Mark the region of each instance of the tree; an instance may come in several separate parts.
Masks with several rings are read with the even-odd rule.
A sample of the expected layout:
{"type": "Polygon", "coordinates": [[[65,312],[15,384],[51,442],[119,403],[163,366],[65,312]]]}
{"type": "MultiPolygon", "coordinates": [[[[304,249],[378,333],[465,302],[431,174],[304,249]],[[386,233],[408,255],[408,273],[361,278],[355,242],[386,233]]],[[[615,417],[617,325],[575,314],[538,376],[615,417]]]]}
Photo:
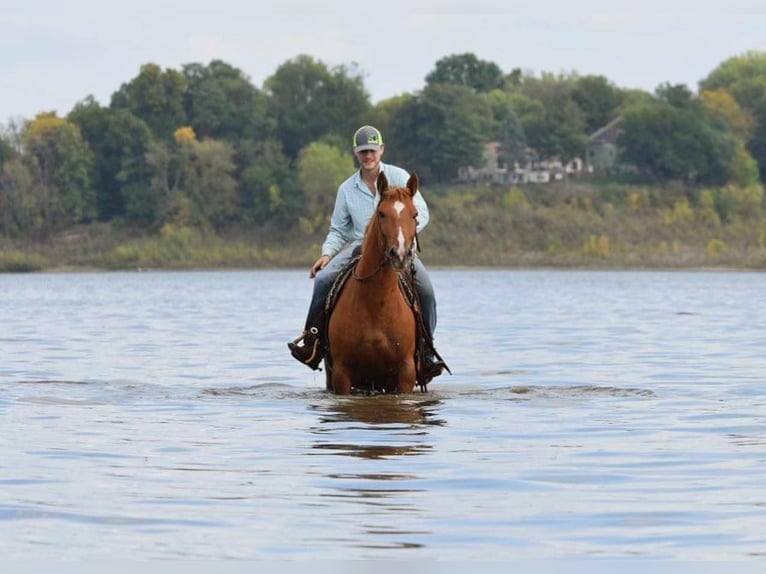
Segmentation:
{"type": "Polygon", "coordinates": [[[588,75],[576,79],[573,86],[572,97],[583,113],[586,133],[591,134],[607,124],[616,116],[616,111],[623,102],[623,93],[604,76],[588,75]]]}
{"type": "Polygon", "coordinates": [[[95,217],[97,212],[96,195],[91,185],[89,176],[93,158],[91,151],[83,139],[79,129],[76,125],[51,113],[42,113],[26,125],[23,135],[25,157],[45,195],[44,218],[46,225],[52,225],[58,220],[73,222],[86,221],[95,217]]]}
{"type": "Polygon", "coordinates": [[[653,101],[635,105],[625,112],[618,143],[622,159],[634,165],[645,174],[659,180],[680,180],[688,182],[716,184],[726,183],[729,172],[729,167],[736,149],[736,140],[730,134],[716,129],[697,102],[680,97],[682,90],[672,90],[668,92],[661,92],[653,101]],[[672,94],[670,98],[662,96],[666,93],[672,94]]]}
{"type": "Polygon", "coordinates": [[[129,82],[122,85],[119,90],[112,95],[110,107],[114,110],[119,109],[126,109],[145,122],[156,137],[169,140],[177,128],[187,124],[184,106],[184,96],[186,89],[186,80],[183,74],[177,71],[169,69],[162,71],[158,65],[151,63],[141,66],[139,75],[129,82]]]}
{"type": "Polygon", "coordinates": [[[19,235],[28,236],[42,227],[46,196],[41,187],[35,180],[34,175],[21,156],[16,156],[4,162],[0,168],[0,232],[7,236],[19,235]]]}
{"type": "Polygon", "coordinates": [[[340,66],[330,70],[322,63],[304,54],[281,65],[274,74],[265,81],[264,86],[269,96],[269,115],[275,120],[277,137],[289,158],[295,159],[302,148],[329,133],[336,133],[347,139],[362,122],[366,112],[370,109],[369,96],[364,88],[361,76],[352,69],[340,66]]]}
{"type": "Polygon", "coordinates": [[[504,82],[504,76],[502,71],[495,63],[479,59],[472,52],[444,57],[435,63],[435,68],[426,77],[427,85],[446,84],[469,87],[477,92],[488,92],[502,87],[504,82]]]}
{"type": "Polygon", "coordinates": [[[501,144],[498,160],[512,168],[515,163],[524,164],[527,158],[527,146],[526,137],[521,122],[514,109],[514,101],[510,94],[501,90],[494,90],[485,95],[492,110],[493,124],[493,138],[501,144]]]}
{"type": "Polygon", "coordinates": [[[311,222],[308,229],[313,232],[320,227],[326,226],[333,209],[337,189],[341,182],[345,180],[354,169],[354,163],[350,153],[320,142],[315,142],[306,147],[301,153],[298,165],[298,177],[306,202],[307,222],[311,222]]]}
{"type": "Polygon", "coordinates": [[[730,93],[725,88],[709,91],[701,91],[700,96],[701,103],[705,112],[713,121],[718,126],[729,131],[745,144],[751,139],[754,127],[752,115],[742,108],[730,93]]]}
{"type": "Polygon", "coordinates": [[[305,208],[295,174],[291,167],[289,158],[284,154],[279,143],[273,139],[262,142],[247,141],[241,143],[238,152],[238,164],[246,166],[240,176],[240,187],[245,221],[261,224],[269,224],[290,226],[297,223],[305,208]]]}
{"type": "Polygon", "coordinates": [[[739,56],[733,57],[724,61],[705,78],[700,83],[700,91],[707,91],[725,90],[730,93],[742,109],[752,117],[754,124],[751,136],[747,143],[748,150],[752,156],[758,163],[762,181],[766,176],[766,52],[760,51],[751,51],[739,56]]]}
{"type": "Polygon", "coordinates": [[[565,163],[573,159],[584,155],[587,138],[584,114],[576,102],[573,95],[574,88],[571,78],[544,74],[540,79],[530,75],[525,77],[518,93],[526,97],[513,100],[520,106],[516,110],[522,124],[529,146],[540,159],[551,159],[556,158],[565,163]]]}
{"type": "Polygon", "coordinates": [[[443,182],[454,180],[461,165],[479,167],[483,161],[484,144],[492,139],[493,118],[489,101],[468,87],[445,84],[434,84],[428,86],[419,94],[407,100],[392,119],[392,133],[387,142],[396,141],[395,145],[386,151],[395,162],[419,174],[424,182],[431,177],[436,181],[443,182]]]}
{"type": "Polygon", "coordinates": [[[193,128],[200,139],[213,138],[234,141],[245,139],[263,140],[269,137],[273,128],[267,124],[266,115],[267,97],[254,86],[242,71],[220,60],[214,60],[207,66],[197,63],[183,65],[183,72],[187,86],[184,98],[184,106],[188,124],[193,128]]]}
{"type": "Polygon", "coordinates": [[[150,175],[145,162],[145,156],[152,140],[152,134],[145,122],[126,109],[113,109],[102,107],[91,96],[78,103],[67,118],[79,127],[85,140],[93,151],[94,157],[91,180],[96,191],[99,219],[105,221],[124,216],[139,222],[151,221],[154,217],[143,208],[136,209],[135,198],[127,199],[137,193],[142,195],[149,184],[150,175]],[[126,208],[126,202],[131,204],[130,210],[126,208]]]}
{"type": "Polygon", "coordinates": [[[4,135],[5,134],[0,134],[0,167],[7,161],[17,155],[16,151],[8,140],[4,135]]]}
{"type": "Polygon", "coordinates": [[[159,223],[170,223],[201,228],[220,228],[232,219],[238,211],[238,193],[236,181],[233,176],[235,168],[234,159],[234,149],[229,143],[210,139],[198,142],[192,128],[182,127],[175,131],[173,143],[154,143],[147,155],[147,161],[153,170],[152,195],[158,205],[159,223]]]}

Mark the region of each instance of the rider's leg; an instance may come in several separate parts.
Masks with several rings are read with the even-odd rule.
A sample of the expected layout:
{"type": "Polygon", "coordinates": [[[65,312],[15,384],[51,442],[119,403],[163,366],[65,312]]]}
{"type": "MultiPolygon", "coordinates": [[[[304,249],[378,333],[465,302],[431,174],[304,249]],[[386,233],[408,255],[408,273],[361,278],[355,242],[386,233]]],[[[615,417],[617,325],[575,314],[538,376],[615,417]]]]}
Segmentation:
{"type": "Polygon", "coordinates": [[[313,327],[321,327],[320,322],[327,297],[337,276],[351,259],[351,248],[346,248],[333,257],[324,269],[320,270],[315,277],[311,301],[304,329],[309,330],[313,327]]]}
{"type": "MultiPolygon", "coordinates": [[[[434,334],[437,322],[436,300],[432,284],[424,265],[417,256],[414,261],[415,271],[414,280],[416,289],[420,303],[424,323],[432,343],[434,338],[434,334]]],[[[426,376],[426,380],[429,381],[434,377],[440,375],[446,367],[445,363],[439,359],[428,349],[423,358],[423,364],[421,367],[426,376]]]]}
{"type": "Polygon", "coordinates": [[[317,369],[323,356],[320,338],[323,331],[325,315],[324,311],[325,301],[337,276],[351,258],[351,247],[340,252],[330,261],[326,267],[318,272],[314,280],[312,297],[303,333],[297,339],[287,344],[293,357],[307,365],[313,369],[317,369]]]}
{"type": "Polygon", "coordinates": [[[436,301],[433,287],[425,267],[420,259],[416,257],[414,260],[415,272],[414,278],[415,286],[420,302],[422,312],[425,325],[432,340],[433,339],[437,321],[436,301]]]}

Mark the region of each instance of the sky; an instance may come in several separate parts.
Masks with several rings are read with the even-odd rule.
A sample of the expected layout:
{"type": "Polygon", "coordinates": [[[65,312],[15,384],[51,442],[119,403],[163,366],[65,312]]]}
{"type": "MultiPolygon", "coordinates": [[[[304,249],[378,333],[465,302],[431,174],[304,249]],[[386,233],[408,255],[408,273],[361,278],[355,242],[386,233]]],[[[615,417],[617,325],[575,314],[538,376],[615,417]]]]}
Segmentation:
{"type": "Polygon", "coordinates": [[[506,74],[516,68],[538,75],[544,72],[603,75],[617,86],[652,91],[661,83],[686,84],[692,89],[724,60],[754,50],[766,51],[766,2],[760,0],[365,0],[122,0],[28,0],[4,3],[0,10],[0,124],[52,110],[64,117],[76,103],[90,95],[103,105],[108,105],[112,94],[139,74],[141,65],[153,63],[180,71],[183,64],[222,60],[243,71],[257,88],[284,63],[304,53],[330,67],[353,66],[360,71],[373,103],[404,93],[412,93],[424,88],[425,78],[439,60],[450,55],[470,53],[498,65],[506,74]]]}

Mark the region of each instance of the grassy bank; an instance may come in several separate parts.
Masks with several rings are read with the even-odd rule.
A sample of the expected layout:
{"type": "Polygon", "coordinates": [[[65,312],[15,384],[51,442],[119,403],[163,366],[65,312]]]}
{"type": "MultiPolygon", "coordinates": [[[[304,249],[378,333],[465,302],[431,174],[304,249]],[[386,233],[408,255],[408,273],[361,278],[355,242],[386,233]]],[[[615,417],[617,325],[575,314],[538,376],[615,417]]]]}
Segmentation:
{"type": "MultiPolygon", "coordinates": [[[[543,186],[507,187],[458,187],[423,190],[431,210],[431,223],[421,236],[422,256],[429,266],[571,267],[616,268],[685,268],[700,267],[766,269],[766,222],[761,191],[737,189],[691,190],[676,186],[661,189],[612,183],[571,182],[543,186]]],[[[307,267],[317,256],[325,231],[309,235],[299,229],[238,229],[216,234],[167,224],[160,232],[142,231],[115,224],[100,223],[64,230],[46,239],[32,242],[7,239],[0,241],[0,271],[13,272],[78,269],[233,268],[307,267]]]]}

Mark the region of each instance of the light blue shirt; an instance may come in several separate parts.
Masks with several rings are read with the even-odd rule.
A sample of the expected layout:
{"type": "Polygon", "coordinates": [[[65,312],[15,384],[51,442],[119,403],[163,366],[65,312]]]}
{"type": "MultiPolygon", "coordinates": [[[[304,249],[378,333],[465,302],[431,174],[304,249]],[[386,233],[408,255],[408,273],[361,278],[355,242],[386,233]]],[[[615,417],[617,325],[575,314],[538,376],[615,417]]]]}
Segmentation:
{"type": "MultiPolygon", "coordinates": [[[[327,237],[322,247],[321,254],[332,258],[349,243],[359,242],[363,239],[366,227],[376,208],[380,197],[371,191],[361,178],[361,170],[358,170],[340,185],[338,191],[327,237]]],[[[405,187],[409,178],[409,173],[403,169],[393,165],[385,164],[381,162],[380,166],[391,187],[405,187]]],[[[418,233],[425,227],[429,220],[429,213],[427,205],[419,190],[413,199],[418,212],[418,233]]]]}

